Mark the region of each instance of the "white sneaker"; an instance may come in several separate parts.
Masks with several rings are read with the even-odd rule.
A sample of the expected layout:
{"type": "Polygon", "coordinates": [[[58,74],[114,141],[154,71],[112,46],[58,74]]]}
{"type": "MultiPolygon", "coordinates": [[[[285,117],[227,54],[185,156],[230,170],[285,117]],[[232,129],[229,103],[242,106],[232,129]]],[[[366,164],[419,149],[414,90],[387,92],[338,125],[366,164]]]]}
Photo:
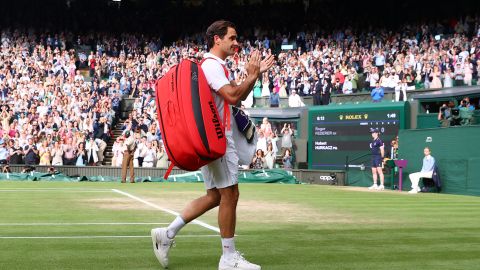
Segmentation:
{"type": "Polygon", "coordinates": [[[381,185],[377,187],[377,190],[383,191],[385,189],[384,186],[385,185],[381,185]]]}
{"type": "Polygon", "coordinates": [[[222,255],[220,259],[218,270],[261,270],[260,266],[249,262],[244,258],[240,252],[236,251],[235,253],[228,258],[222,255]]]}
{"type": "Polygon", "coordinates": [[[418,192],[416,188],[412,188],[408,193],[413,194],[417,194],[418,192]]]}
{"type": "Polygon", "coordinates": [[[175,243],[173,239],[168,238],[167,233],[167,228],[157,228],[151,230],[151,234],[154,252],[154,253],[156,257],[160,263],[164,268],[168,268],[168,262],[169,264],[168,255],[169,251],[172,246],[175,243]]]}
{"type": "Polygon", "coordinates": [[[374,190],[378,189],[378,188],[377,184],[373,184],[373,185],[367,188],[370,190],[374,190]]]}

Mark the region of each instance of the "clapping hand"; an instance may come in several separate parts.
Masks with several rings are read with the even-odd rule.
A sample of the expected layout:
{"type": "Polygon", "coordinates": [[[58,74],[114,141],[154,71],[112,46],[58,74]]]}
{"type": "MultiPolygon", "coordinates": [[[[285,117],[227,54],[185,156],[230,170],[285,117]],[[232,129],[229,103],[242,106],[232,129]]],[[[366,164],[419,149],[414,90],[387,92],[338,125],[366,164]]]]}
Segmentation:
{"type": "Polygon", "coordinates": [[[260,73],[262,73],[266,71],[272,67],[274,63],[274,58],[273,54],[270,54],[270,55],[261,61],[260,66],[260,73]]]}
{"type": "Polygon", "coordinates": [[[258,76],[260,73],[261,58],[260,54],[258,50],[256,50],[251,53],[249,61],[246,66],[245,68],[249,76],[253,76],[258,77],[258,76]]]}

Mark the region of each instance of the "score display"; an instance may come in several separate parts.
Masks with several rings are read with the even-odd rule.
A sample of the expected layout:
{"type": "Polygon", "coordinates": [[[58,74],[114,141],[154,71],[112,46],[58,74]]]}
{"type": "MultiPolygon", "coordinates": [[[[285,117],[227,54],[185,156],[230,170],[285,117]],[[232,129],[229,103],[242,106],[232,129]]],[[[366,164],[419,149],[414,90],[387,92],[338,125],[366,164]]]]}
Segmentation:
{"type": "MultiPolygon", "coordinates": [[[[401,116],[404,111],[400,109],[380,109],[372,110],[370,106],[369,110],[364,110],[360,109],[352,111],[330,110],[313,110],[309,112],[310,130],[309,145],[308,149],[309,153],[309,165],[310,169],[344,169],[347,155],[350,160],[370,153],[370,143],[372,140],[371,129],[378,128],[380,132],[380,137],[385,144],[386,155],[390,154],[390,143],[398,134],[399,129],[402,127],[401,116]]],[[[354,162],[351,164],[364,163],[366,167],[370,166],[370,157],[368,156],[361,161],[354,162]]]]}

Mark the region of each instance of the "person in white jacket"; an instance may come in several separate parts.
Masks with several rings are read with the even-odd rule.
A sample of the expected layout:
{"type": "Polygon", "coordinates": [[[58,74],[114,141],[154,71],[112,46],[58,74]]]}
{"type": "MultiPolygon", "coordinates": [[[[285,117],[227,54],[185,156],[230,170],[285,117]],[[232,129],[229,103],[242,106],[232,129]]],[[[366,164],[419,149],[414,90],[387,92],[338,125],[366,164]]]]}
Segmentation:
{"type": "Polygon", "coordinates": [[[292,90],[288,101],[289,107],[301,107],[305,106],[305,105],[302,100],[300,96],[296,93],[296,90],[292,90]]]}
{"type": "Polygon", "coordinates": [[[154,165],[156,161],[156,150],[152,147],[152,143],[151,142],[147,142],[146,145],[145,155],[143,159],[142,167],[154,167],[154,165]]]}
{"type": "Polygon", "coordinates": [[[99,148],[93,137],[94,136],[90,136],[86,142],[85,147],[86,152],[87,150],[87,164],[90,165],[96,165],[98,161],[98,154],[99,148]]]}

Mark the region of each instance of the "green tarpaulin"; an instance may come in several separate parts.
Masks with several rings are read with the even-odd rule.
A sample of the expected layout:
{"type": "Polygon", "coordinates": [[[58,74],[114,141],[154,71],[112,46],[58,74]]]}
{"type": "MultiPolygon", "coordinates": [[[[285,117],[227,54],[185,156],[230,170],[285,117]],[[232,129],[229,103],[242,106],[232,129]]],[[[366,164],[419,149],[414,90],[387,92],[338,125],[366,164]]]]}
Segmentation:
{"type": "MultiPolygon", "coordinates": [[[[35,172],[28,173],[8,173],[10,174],[0,173],[0,180],[7,180],[32,181],[76,181],[111,182],[120,181],[120,177],[104,176],[68,176],[60,173],[50,174],[35,172]]],[[[291,172],[279,169],[275,169],[273,170],[264,170],[244,171],[240,171],[238,178],[240,183],[274,183],[293,184],[298,183],[297,179],[291,174],[291,172]]],[[[203,182],[203,175],[198,171],[182,174],[170,175],[166,181],[161,177],[136,177],[137,182],[183,182],[181,183],[190,182],[203,182]]]]}

